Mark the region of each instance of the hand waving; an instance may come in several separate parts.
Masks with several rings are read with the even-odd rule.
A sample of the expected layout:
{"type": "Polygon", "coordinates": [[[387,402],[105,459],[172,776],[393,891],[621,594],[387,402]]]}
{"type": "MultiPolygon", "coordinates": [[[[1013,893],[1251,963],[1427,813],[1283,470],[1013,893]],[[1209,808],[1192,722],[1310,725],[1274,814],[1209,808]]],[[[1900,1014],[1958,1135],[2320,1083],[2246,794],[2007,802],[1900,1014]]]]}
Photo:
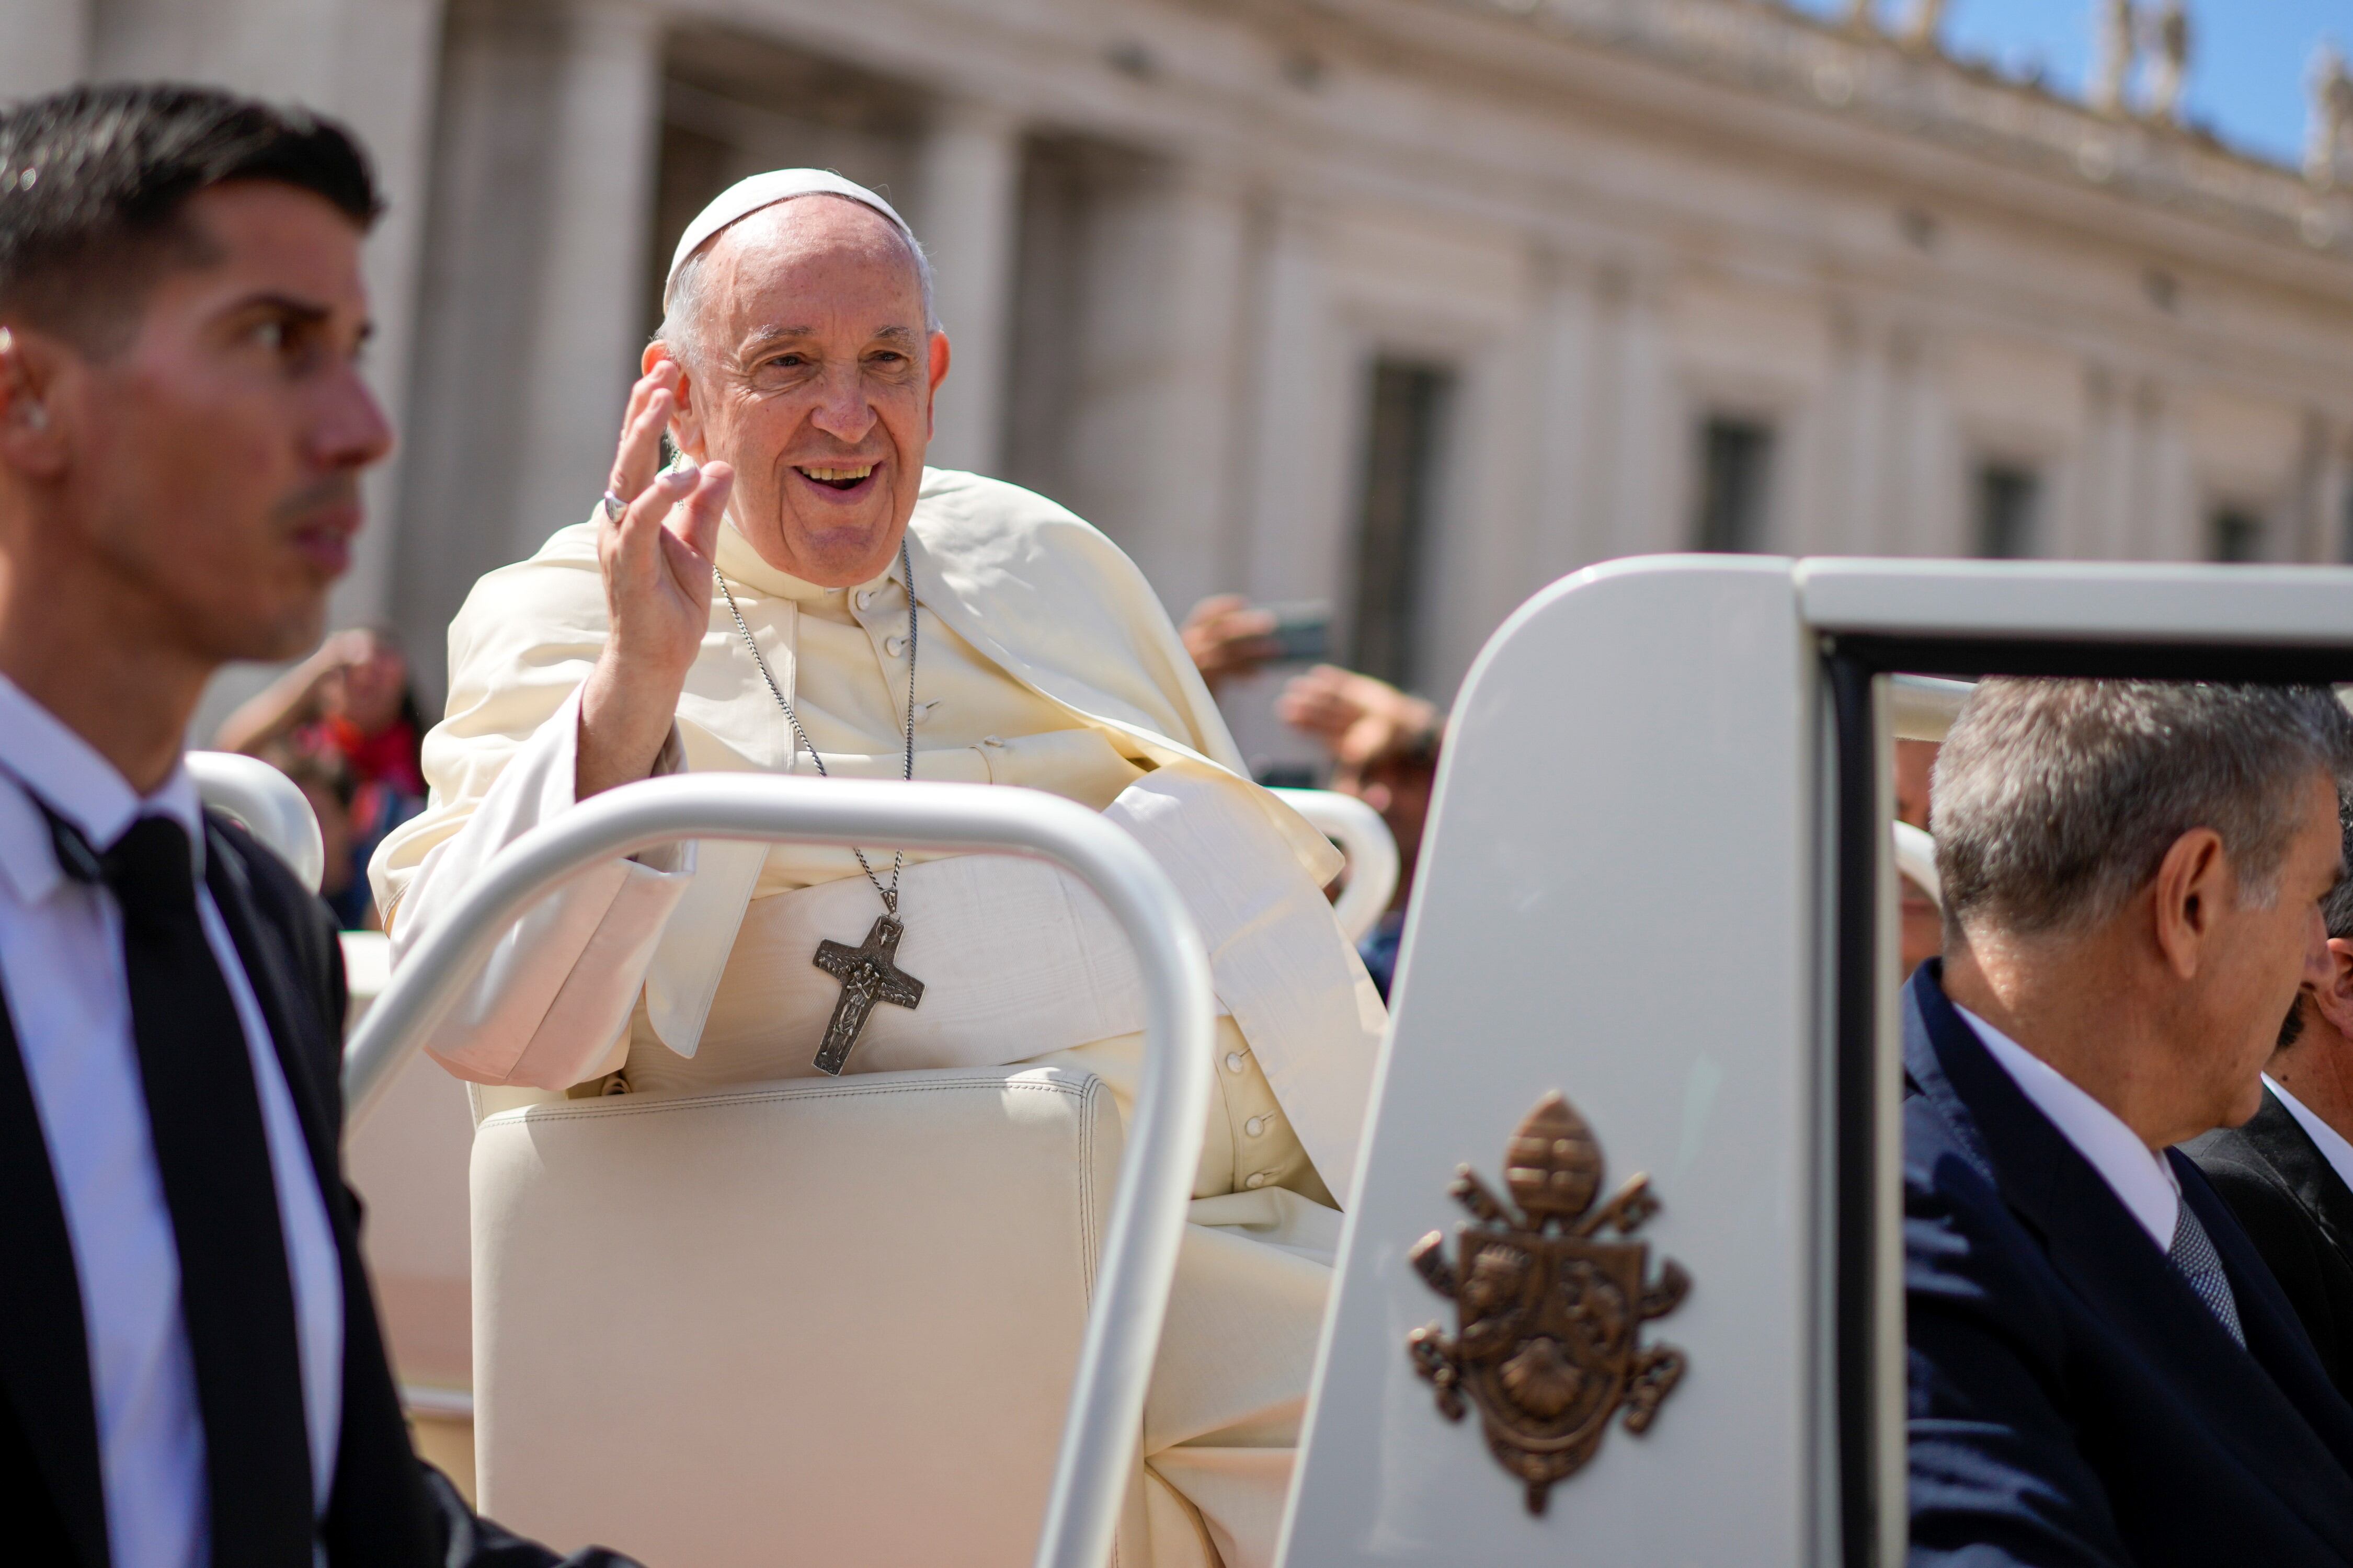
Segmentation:
{"type": "Polygon", "coordinates": [[[707,626],[716,539],[733,477],[724,462],[659,472],[660,439],[673,412],[681,373],[673,362],[662,361],[633,387],[610,479],[609,492],[625,504],[617,519],[600,506],[597,545],[608,611],[607,644],[583,689],[575,798],[648,776],[669,733],[681,690],[707,626]]]}

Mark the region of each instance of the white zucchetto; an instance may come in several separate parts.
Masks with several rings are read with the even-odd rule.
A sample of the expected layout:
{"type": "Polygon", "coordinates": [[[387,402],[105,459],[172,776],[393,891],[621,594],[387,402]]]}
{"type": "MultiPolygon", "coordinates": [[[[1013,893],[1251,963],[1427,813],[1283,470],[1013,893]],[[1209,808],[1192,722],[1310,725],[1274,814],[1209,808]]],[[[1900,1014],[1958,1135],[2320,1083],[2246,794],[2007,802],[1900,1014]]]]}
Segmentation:
{"type": "Polygon", "coordinates": [[[835,195],[858,202],[882,215],[905,237],[912,250],[921,254],[911,227],[888,202],[874,192],[831,171],[810,168],[793,168],[772,171],[745,178],[719,195],[687,226],[678,244],[665,280],[664,301],[666,307],[681,267],[702,245],[728,226],[759,210],[794,197],[815,194],[835,195]]]}

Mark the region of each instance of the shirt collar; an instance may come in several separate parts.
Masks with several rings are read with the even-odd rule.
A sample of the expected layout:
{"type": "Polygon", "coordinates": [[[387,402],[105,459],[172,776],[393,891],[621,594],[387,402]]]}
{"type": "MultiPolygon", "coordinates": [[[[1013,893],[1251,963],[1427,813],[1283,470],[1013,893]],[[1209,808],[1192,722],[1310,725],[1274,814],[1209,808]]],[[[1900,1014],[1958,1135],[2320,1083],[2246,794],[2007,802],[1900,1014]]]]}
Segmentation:
{"type": "Polygon", "coordinates": [[[2285,1088],[2266,1073],[2263,1082],[2279,1100],[2312,1140],[2328,1163],[2348,1188],[2353,1188],[2353,1143],[2305,1105],[2285,1088]]]}
{"type": "Polygon", "coordinates": [[[1984,1019],[1957,1003],[1955,1006],[2011,1079],[2086,1162],[2090,1163],[2164,1253],[2170,1252],[2180,1201],[2179,1180],[2162,1154],[2149,1149],[2122,1120],[2077,1085],[1984,1019]]]}
{"type": "Polygon", "coordinates": [[[47,897],[62,876],[40,807],[44,805],[78,828],[93,847],[110,847],[142,815],[164,816],[177,822],[188,835],[199,876],[202,869],[201,803],[184,763],[155,793],[142,798],[101,754],[62,721],[0,674],[0,773],[18,787],[0,791],[0,870],[24,901],[36,904],[47,897]]]}
{"type": "MultiPolygon", "coordinates": [[[[731,580],[769,595],[806,603],[818,603],[830,596],[838,599],[851,590],[823,588],[771,565],[729,521],[722,523],[714,553],[716,568],[731,580]]],[[[898,578],[898,567],[895,556],[885,571],[860,587],[872,589],[898,578]]]]}

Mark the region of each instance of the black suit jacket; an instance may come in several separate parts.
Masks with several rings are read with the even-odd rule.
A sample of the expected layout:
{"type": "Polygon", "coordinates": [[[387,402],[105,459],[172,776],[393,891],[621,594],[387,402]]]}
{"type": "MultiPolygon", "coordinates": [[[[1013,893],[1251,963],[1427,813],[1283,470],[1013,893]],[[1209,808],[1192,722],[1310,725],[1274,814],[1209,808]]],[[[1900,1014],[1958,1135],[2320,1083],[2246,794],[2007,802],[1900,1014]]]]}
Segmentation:
{"type": "Polygon", "coordinates": [[[2353,1411],[2329,1383],[2294,1311],[2229,1209],[2186,1156],[2169,1152],[2184,1197],[2211,1237],[2235,1295],[2247,1345],[2235,1343],[2105,1183],[2018,1088],[1943,994],[1939,963],[1918,969],[1905,994],[1905,1173],[1911,1523],[1913,1563],[2073,1565],[2302,1568],[2353,1563],[2353,1411]]]}
{"type": "MultiPolygon", "coordinates": [[[[339,940],[325,909],[279,860],[227,819],[207,816],[206,879],[265,1016],[306,1136],[340,1256],[344,1310],[342,1429],[323,1538],[333,1568],[541,1568],[557,1556],[473,1517],[447,1479],[415,1458],[398,1403],[357,1240],[358,1209],[340,1170],[342,1026],[347,997],[339,940]]],[[[0,1005],[0,1510],[11,1562],[60,1568],[108,1568],[111,1563],[83,1312],[68,1230],[8,1010],[0,1005]]],[[[627,1562],[594,1548],[571,1560],[579,1568],[627,1562]]]]}
{"type": "Polygon", "coordinates": [[[2231,1206],[2274,1274],[2303,1324],[2325,1369],[2341,1394],[2353,1399],[2353,1194],[2286,1106],[2266,1088],[2257,1114],[2240,1128],[2215,1130],[2184,1147],[2231,1206]]]}

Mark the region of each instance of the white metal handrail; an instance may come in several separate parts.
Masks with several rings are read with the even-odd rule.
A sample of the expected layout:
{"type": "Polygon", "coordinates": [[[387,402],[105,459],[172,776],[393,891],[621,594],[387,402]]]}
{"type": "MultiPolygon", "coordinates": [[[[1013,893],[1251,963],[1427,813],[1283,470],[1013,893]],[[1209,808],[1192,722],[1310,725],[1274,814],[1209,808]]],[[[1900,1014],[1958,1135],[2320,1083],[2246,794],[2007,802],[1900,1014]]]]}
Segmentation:
{"type": "Polygon", "coordinates": [[[1366,802],[1335,791],[1285,788],[1272,791],[1321,833],[1336,841],[1347,859],[1346,881],[1334,905],[1335,916],[1352,942],[1359,942],[1373,930],[1395,894],[1401,869],[1397,843],[1385,820],[1366,802]]]}
{"type": "Polygon", "coordinates": [[[1099,1568],[1111,1553],[1176,1263],[1208,1101],[1215,1016],[1208,963],[1201,939],[1172,883],[1138,843],[1094,813],[1044,793],[955,784],[703,774],[660,778],[617,788],[581,804],[501,850],[402,963],[350,1041],[343,1071],[346,1105],[355,1121],[485,963],[492,943],[539,898],[583,868],[681,839],[783,841],[1018,854],[1054,862],[1088,882],[1134,942],[1146,1000],[1144,1060],[1095,1295],[1090,1310],[1035,1568],[1099,1568]]]}
{"type": "Polygon", "coordinates": [[[184,759],[203,803],[237,820],[264,846],[283,858],[310,889],[316,892],[322,881],[325,864],[322,834],[308,798],[291,779],[264,761],[237,752],[192,751],[184,759]]]}
{"type": "Polygon", "coordinates": [[[1897,870],[1915,883],[1938,908],[1942,908],[1941,887],[1936,863],[1935,841],[1929,833],[1909,823],[1895,821],[1891,824],[1894,842],[1894,858],[1897,870]]]}
{"type": "Polygon", "coordinates": [[[1896,675],[1888,679],[1891,726],[1896,738],[1942,742],[1974,688],[1971,683],[1929,677],[1896,675]]]}

